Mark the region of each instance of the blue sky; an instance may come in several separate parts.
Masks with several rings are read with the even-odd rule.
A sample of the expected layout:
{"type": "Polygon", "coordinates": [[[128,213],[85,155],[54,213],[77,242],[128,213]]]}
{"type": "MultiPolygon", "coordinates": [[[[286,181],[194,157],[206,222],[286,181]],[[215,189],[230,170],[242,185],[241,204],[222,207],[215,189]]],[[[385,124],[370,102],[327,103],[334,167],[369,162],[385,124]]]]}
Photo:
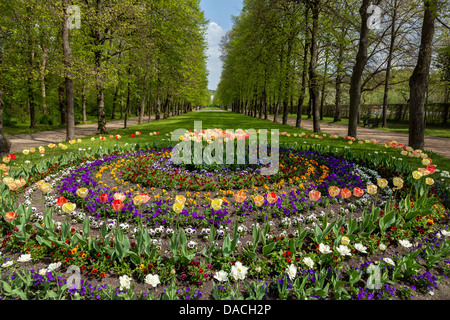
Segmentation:
{"type": "Polygon", "coordinates": [[[207,31],[208,49],[207,55],[208,59],[207,67],[209,72],[208,82],[209,81],[208,88],[212,90],[216,89],[219,82],[222,69],[222,63],[220,59],[220,40],[225,33],[232,28],[233,23],[232,16],[238,16],[243,8],[242,0],[201,0],[200,6],[205,13],[205,17],[209,22],[207,31]]]}

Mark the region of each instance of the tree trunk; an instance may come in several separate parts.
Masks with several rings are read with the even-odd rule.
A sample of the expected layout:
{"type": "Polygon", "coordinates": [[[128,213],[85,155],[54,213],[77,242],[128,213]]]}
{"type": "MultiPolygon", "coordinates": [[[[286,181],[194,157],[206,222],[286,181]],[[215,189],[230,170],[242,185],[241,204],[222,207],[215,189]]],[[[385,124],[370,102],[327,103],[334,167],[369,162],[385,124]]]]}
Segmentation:
{"type": "Polygon", "coordinates": [[[139,114],[138,123],[139,125],[142,124],[145,111],[146,101],[146,94],[148,75],[149,73],[147,68],[147,70],[144,78],[143,85],[142,96],[141,101],[141,105],[139,114]]]}
{"type": "MultiPolygon", "coordinates": [[[[71,50],[69,40],[69,29],[67,23],[66,15],[65,14],[62,23],[62,41],[64,61],[65,70],[65,74],[66,106],[66,111],[67,115],[66,122],[66,141],[73,140],[75,136],[75,132],[74,125],[75,127],[74,110],[74,97],[73,80],[73,76],[71,58],[71,50]]],[[[64,0],[64,11],[69,6],[70,2],[69,0],[64,0]]]]}
{"type": "Polygon", "coordinates": [[[311,105],[313,120],[313,132],[321,132],[320,123],[320,116],[318,102],[319,97],[317,68],[318,54],[318,38],[319,16],[319,10],[320,0],[314,0],[309,2],[312,13],[312,19],[311,42],[311,47],[310,52],[311,56],[309,72],[310,76],[310,89],[311,105]]]}
{"type": "Polygon", "coordinates": [[[33,80],[33,71],[35,52],[33,48],[32,47],[30,51],[29,62],[29,72],[27,80],[28,103],[29,108],[30,122],[30,129],[35,129],[36,127],[36,122],[35,105],[33,89],[33,80]]]}
{"type": "MultiPolygon", "coordinates": [[[[128,79],[127,88],[127,95],[125,112],[124,125],[124,129],[128,128],[127,127],[127,123],[129,115],[130,109],[131,109],[130,96],[131,92],[130,83],[130,79],[129,81],[128,79]]],[[[128,72],[129,74],[131,73],[131,69],[129,68],[128,72]]],[[[127,78],[129,79],[129,77],[127,78]]]]}
{"type": "Polygon", "coordinates": [[[395,0],[394,3],[392,22],[391,29],[391,35],[390,44],[387,62],[385,80],[385,84],[383,100],[382,115],[382,126],[383,128],[387,127],[387,115],[388,99],[389,83],[391,67],[395,41],[396,35],[395,31],[397,14],[397,0],[395,0]]]}
{"type": "Polygon", "coordinates": [[[85,86],[86,86],[84,82],[83,81],[82,90],[81,100],[82,112],[82,121],[85,122],[87,121],[86,108],[86,90],[85,86]]]}
{"type": "Polygon", "coordinates": [[[369,29],[367,23],[369,16],[367,12],[371,0],[363,0],[360,10],[361,22],[359,45],[358,51],[351,78],[350,89],[349,123],[348,128],[348,136],[356,138],[357,134],[358,114],[359,114],[361,95],[361,79],[368,57],[367,52],[369,36],[369,29]]]}
{"type": "Polygon", "coordinates": [[[116,107],[118,95],[119,87],[119,85],[116,85],[113,97],[112,109],[111,118],[113,120],[115,119],[116,107]]]}
{"type": "Polygon", "coordinates": [[[45,78],[46,72],[46,68],[48,56],[48,49],[46,45],[43,45],[42,65],[41,68],[41,82],[42,102],[42,106],[43,114],[46,115],[48,114],[47,108],[46,89],[46,81],[45,83],[46,77],[45,78]]]}
{"type": "Polygon", "coordinates": [[[325,64],[324,69],[324,73],[322,87],[321,93],[320,112],[320,120],[323,120],[323,109],[325,98],[325,92],[327,79],[328,65],[328,58],[329,58],[327,49],[324,49],[327,51],[326,56],[325,64]]]}
{"type": "Polygon", "coordinates": [[[308,6],[305,11],[305,24],[306,24],[304,49],[303,56],[302,84],[300,91],[299,99],[297,105],[297,110],[296,127],[300,128],[302,119],[303,107],[304,100],[306,93],[307,74],[308,70],[308,50],[309,46],[308,37],[308,15],[309,11],[308,6]]]}
{"type": "Polygon", "coordinates": [[[431,60],[432,44],[435,28],[435,13],[437,2],[437,0],[424,1],[425,9],[423,20],[421,40],[417,63],[409,82],[410,87],[409,118],[409,146],[415,149],[423,149],[424,147],[425,124],[424,117],[424,102],[429,80],[429,72],[431,60]]]}
{"type": "MultiPolygon", "coordinates": [[[[0,156],[4,156],[10,153],[11,143],[9,140],[8,141],[4,135],[3,128],[3,105],[4,107],[3,98],[3,92],[1,88],[0,89],[0,156]]],[[[1,65],[1,61],[0,59],[0,63],[1,65]]]]}
{"type": "Polygon", "coordinates": [[[67,125],[66,116],[67,115],[66,108],[65,89],[65,82],[61,82],[58,88],[59,102],[60,115],[61,125],[67,125]]]}
{"type": "Polygon", "coordinates": [[[343,36],[342,40],[339,44],[338,58],[337,65],[335,89],[336,90],[335,103],[335,114],[333,122],[337,122],[341,121],[341,106],[342,86],[344,70],[343,66],[344,56],[345,44],[344,46],[343,39],[345,38],[348,29],[344,29],[344,25],[341,26],[342,36],[343,36]]]}

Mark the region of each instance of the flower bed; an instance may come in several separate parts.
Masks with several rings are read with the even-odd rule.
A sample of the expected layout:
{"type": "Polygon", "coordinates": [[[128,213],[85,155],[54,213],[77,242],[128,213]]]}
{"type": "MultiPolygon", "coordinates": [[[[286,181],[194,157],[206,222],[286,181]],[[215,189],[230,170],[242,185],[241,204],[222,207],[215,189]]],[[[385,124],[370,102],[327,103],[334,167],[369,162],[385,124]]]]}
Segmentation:
{"type": "Polygon", "coordinates": [[[62,161],[50,170],[33,172],[26,180],[7,179],[0,190],[3,198],[13,198],[3,204],[3,219],[0,226],[2,241],[0,264],[5,276],[1,283],[0,294],[2,298],[47,298],[64,297],[72,299],[227,299],[242,297],[257,299],[408,299],[430,294],[449,273],[448,208],[444,207],[446,189],[431,182],[433,166],[415,170],[392,163],[384,157],[356,157],[347,149],[333,154],[320,149],[280,148],[280,172],[274,176],[258,176],[259,167],[210,168],[200,171],[173,165],[170,160],[170,149],[135,149],[131,147],[80,158],[76,161],[62,161]],[[66,271],[72,266],[76,266],[82,281],[78,288],[72,288],[66,271]],[[28,290],[23,289],[23,279],[30,279],[28,290]],[[20,207],[14,204],[16,197],[22,197],[20,207]]]}

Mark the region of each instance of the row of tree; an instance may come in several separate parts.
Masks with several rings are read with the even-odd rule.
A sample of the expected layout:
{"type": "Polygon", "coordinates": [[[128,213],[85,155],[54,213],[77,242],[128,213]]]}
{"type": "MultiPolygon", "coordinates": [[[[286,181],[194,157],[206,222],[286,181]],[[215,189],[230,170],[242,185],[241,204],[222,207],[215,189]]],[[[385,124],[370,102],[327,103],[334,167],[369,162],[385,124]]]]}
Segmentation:
{"type": "Polygon", "coordinates": [[[297,110],[296,126],[300,127],[304,108],[313,120],[315,133],[320,131],[320,117],[326,91],[332,86],[334,91],[335,121],[341,121],[341,108],[344,91],[348,92],[347,100],[350,107],[348,135],[356,138],[362,94],[384,88],[382,124],[386,127],[389,90],[393,85],[409,86],[410,122],[410,146],[423,149],[424,121],[424,103],[430,72],[437,73],[445,85],[444,102],[448,102],[449,93],[448,86],[450,80],[445,71],[450,61],[449,49],[450,31],[445,22],[449,15],[449,4],[441,0],[272,0],[244,0],[244,7],[240,15],[236,17],[233,28],[222,40],[222,59],[225,67],[213,102],[218,105],[231,106],[232,110],[267,119],[269,114],[273,114],[276,122],[281,115],[283,124],[287,123],[289,110],[297,110]],[[406,79],[392,75],[405,74],[404,70],[408,70],[406,79]],[[433,57],[437,63],[431,64],[433,57]]]}
{"type": "MultiPolygon", "coordinates": [[[[132,110],[138,114],[140,123],[144,122],[144,115],[155,114],[155,119],[190,110],[193,106],[209,104],[210,96],[207,86],[206,53],[206,22],[198,0],[9,0],[0,2],[0,130],[2,130],[2,112],[6,121],[12,114],[29,116],[30,128],[35,128],[37,121],[59,114],[61,123],[67,126],[66,140],[72,140],[75,134],[75,113],[79,114],[81,121],[85,121],[90,105],[98,118],[98,134],[106,134],[106,118],[114,119],[119,108],[126,121],[132,110]]],[[[4,137],[0,146],[2,153],[7,152],[8,144],[4,137]]]]}

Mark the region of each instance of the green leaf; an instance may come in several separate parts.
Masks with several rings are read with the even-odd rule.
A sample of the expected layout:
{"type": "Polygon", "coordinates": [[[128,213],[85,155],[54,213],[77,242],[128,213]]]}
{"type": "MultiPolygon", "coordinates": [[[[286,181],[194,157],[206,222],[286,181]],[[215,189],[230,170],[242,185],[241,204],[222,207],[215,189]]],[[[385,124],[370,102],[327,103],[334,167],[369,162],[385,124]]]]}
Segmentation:
{"type": "Polygon", "coordinates": [[[271,253],[274,249],[276,245],[276,242],[273,242],[265,246],[263,246],[262,251],[263,255],[267,255],[271,253]]]}

